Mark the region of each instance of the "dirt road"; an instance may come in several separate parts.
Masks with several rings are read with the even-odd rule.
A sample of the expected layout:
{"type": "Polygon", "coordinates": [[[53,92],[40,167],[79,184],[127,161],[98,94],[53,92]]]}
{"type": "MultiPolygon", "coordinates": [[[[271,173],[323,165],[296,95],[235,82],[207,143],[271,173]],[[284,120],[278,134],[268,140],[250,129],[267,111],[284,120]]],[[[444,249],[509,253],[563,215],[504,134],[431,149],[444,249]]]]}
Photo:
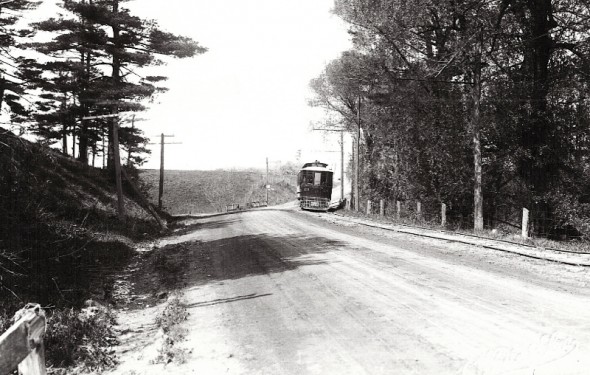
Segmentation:
{"type": "MultiPolygon", "coordinates": [[[[130,351],[116,373],[235,374],[587,374],[590,370],[590,272],[587,267],[566,266],[468,246],[429,240],[373,229],[363,229],[324,215],[269,209],[188,221],[185,229],[159,244],[172,252],[182,266],[180,280],[173,280],[183,292],[183,300],[190,314],[183,326],[189,334],[181,345],[189,351],[185,364],[149,365],[149,342],[130,351]]],[[[128,316],[152,316],[156,311],[147,309],[126,312],[128,316]]]]}

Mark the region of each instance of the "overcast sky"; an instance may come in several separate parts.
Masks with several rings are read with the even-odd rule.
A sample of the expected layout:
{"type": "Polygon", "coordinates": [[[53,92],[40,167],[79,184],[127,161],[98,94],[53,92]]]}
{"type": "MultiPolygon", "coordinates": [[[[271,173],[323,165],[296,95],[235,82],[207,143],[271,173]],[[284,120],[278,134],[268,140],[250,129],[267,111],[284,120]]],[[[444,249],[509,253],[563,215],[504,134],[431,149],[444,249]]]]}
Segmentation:
{"type": "MultiPolygon", "coordinates": [[[[318,158],[329,162],[340,159],[336,153],[326,152],[339,149],[336,134],[324,141],[321,132],[310,132],[310,122],[320,120],[324,114],[307,106],[307,100],[310,96],[309,81],[320,74],[326,64],[350,46],[345,24],[330,12],[334,0],[135,0],[125,5],[136,15],[157,20],[163,29],[175,33],[191,37],[210,50],[205,54],[189,59],[171,61],[168,65],[146,73],[169,76],[167,86],[171,91],[159,96],[148,112],[140,115],[147,120],[137,124],[151,137],[160,133],[175,134],[167,141],[183,143],[168,146],[165,152],[167,169],[199,169],[264,167],[266,156],[272,161],[295,161],[297,150],[302,150],[301,162],[318,158]]],[[[155,168],[159,167],[159,148],[155,146],[151,159],[144,167],[155,168]]]]}

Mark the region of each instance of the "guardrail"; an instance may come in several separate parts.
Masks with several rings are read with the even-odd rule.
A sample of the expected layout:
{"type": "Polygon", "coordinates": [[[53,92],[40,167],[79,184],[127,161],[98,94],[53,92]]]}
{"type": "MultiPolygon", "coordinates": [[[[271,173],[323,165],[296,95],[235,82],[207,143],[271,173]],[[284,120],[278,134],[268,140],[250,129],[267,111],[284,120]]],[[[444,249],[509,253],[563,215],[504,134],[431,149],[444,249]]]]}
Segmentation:
{"type": "Polygon", "coordinates": [[[18,367],[19,374],[26,375],[45,375],[46,371],[43,338],[46,330],[46,321],[44,312],[38,304],[29,304],[17,312],[14,317],[15,323],[4,333],[0,337],[0,375],[9,374],[18,367]]]}
{"type": "Polygon", "coordinates": [[[244,204],[232,204],[226,205],[226,212],[233,212],[242,210],[247,209],[263,207],[264,207],[268,206],[266,202],[262,202],[257,201],[253,202],[249,202],[244,204]]]}
{"type": "Polygon", "coordinates": [[[226,212],[231,212],[240,210],[240,205],[238,204],[229,204],[231,205],[226,205],[226,212]]]}
{"type": "Polygon", "coordinates": [[[252,202],[246,203],[246,208],[251,208],[266,207],[267,205],[267,203],[265,202],[261,202],[255,201],[257,202],[252,202]]]}

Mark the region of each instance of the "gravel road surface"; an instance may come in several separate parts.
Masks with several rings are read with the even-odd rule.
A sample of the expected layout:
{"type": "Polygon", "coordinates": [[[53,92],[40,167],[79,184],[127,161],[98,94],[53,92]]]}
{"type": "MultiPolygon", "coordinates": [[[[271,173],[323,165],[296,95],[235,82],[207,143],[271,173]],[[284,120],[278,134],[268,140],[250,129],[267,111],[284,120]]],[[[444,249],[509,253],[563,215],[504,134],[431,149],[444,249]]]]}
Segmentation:
{"type": "MultiPolygon", "coordinates": [[[[588,267],[562,265],[476,247],[357,226],[328,214],[315,214],[296,211],[267,209],[234,214],[187,220],[185,228],[159,243],[164,249],[183,246],[182,298],[190,314],[183,326],[188,334],[182,345],[189,352],[186,364],[149,365],[149,343],[126,354],[128,362],[123,358],[117,373],[232,374],[588,374],[590,368],[590,271],[588,267]]],[[[150,310],[127,312],[127,319],[134,314],[155,314],[150,310]]]]}

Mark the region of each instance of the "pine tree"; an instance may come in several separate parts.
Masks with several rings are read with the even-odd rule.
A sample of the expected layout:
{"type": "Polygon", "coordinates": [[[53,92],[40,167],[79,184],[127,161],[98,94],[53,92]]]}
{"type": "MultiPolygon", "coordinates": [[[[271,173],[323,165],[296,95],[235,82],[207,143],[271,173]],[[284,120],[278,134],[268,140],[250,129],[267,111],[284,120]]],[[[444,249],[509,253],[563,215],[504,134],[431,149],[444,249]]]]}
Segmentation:
{"type": "Polygon", "coordinates": [[[25,92],[25,90],[18,74],[18,69],[17,58],[13,53],[14,48],[18,46],[18,38],[30,35],[33,31],[16,25],[24,13],[39,5],[40,1],[24,0],[1,1],[0,8],[0,110],[5,102],[11,110],[12,116],[17,118],[27,115],[28,112],[20,100],[25,92]]]}
{"type": "MultiPolygon", "coordinates": [[[[69,15],[49,19],[34,25],[36,29],[57,34],[50,42],[29,44],[35,49],[55,59],[66,59],[75,69],[71,69],[71,77],[77,86],[72,93],[69,111],[77,119],[79,144],[79,158],[83,163],[88,163],[89,148],[95,156],[97,144],[106,132],[109,146],[112,144],[112,131],[114,122],[119,120],[114,118],[106,122],[99,120],[83,120],[86,116],[132,111],[140,111],[146,109],[141,102],[166,89],[157,86],[158,82],[164,81],[165,77],[155,76],[142,77],[138,72],[139,68],[162,63],[160,56],[169,56],[181,58],[190,57],[207,51],[191,39],[162,31],[155,22],[141,19],[130,14],[129,10],[121,7],[122,0],[63,0],[62,7],[69,15]]],[[[123,130],[122,145],[137,150],[145,150],[140,144],[147,142],[138,128],[123,130]]],[[[42,89],[65,94],[58,86],[49,87],[45,85],[42,89]]],[[[44,70],[51,76],[56,77],[56,71],[44,70]]],[[[111,147],[107,164],[111,165],[111,147]]]]}

